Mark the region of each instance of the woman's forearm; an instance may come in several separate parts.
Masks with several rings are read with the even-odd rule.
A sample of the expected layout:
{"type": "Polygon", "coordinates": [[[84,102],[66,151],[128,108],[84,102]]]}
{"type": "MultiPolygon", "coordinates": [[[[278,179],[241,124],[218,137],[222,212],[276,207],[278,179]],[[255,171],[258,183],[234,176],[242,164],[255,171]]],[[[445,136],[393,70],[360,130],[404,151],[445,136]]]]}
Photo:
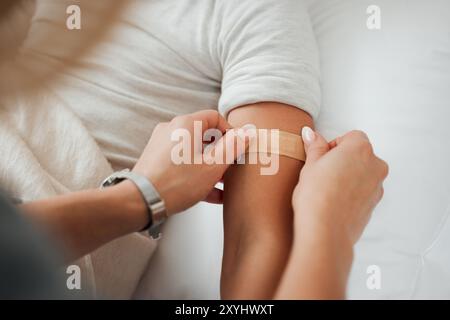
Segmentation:
{"type": "MultiPolygon", "coordinates": [[[[138,189],[133,182],[126,180],[114,186],[101,190],[89,190],[25,204],[21,207],[29,217],[37,222],[64,245],[69,253],[65,258],[69,260],[82,256],[117,238],[143,229],[148,223],[149,219],[147,205],[138,189]]],[[[240,154],[234,150],[246,139],[237,132],[230,130],[231,126],[216,110],[204,110],[189,115],[179,116],[167,123],[160,123],[153,131],[152,136],[133,170],[137,174],[147,179],[152,183],[164,202],[166,215],[172,215],[183,211],[200,201],[212,196],[216,184],[223,176],[228,166],[222,163],[210,164],[180,165],[171,160],[173,151],[180,144],[172,139],[173,132],[181,130],[189,132],[191,139],[196,139],[195,123],[202,122],[204,132],[212,129],[227,133],[204,155],[201,149],[194,150],[193,159],[204,156],[213,157],[212,154],[233,154],[236,159],[240,154]]]]}
{"type": "Polygon", "coordinates": [[[131,181],[124,181],[115,186],[100,190],[90,190],[73,193],[46,200],[41,200],[25,204],[20,207],[28,217],[47,231],[52,237],[60,242],[66,251],[65,259],[72,261],[84,255],[117,238],[142,229],[148,221],[147,209],[139,191],[131,181]]]}
{"type": "Polygon", "coordinates": [[[330,228],[326,231],[323,226],[317,227],[309,227],[305,225],[304,228],[305,232],[296,236],[290,258],[275,297],[278,299],[344,299],[346,292],[346,286],[353,258],[353,248],[350,242],[330,228]]]}
{"type": "Polygon", "coordinates": [[[306,163],[293,196],[292,202],[295,213],[294,224],[295,239],[290,259],[277,293],[276,298],[283,299],[345,299],[346,286],[353,258],[353,247],[361,236],[374,208],[383,196],[383,182],[388,174],[388,165],[374,154],[369,138],[363,131],[352,131],[329,143],[318,133],[309,128],[303,128],[302,133],[306,155],[306,163]]]}

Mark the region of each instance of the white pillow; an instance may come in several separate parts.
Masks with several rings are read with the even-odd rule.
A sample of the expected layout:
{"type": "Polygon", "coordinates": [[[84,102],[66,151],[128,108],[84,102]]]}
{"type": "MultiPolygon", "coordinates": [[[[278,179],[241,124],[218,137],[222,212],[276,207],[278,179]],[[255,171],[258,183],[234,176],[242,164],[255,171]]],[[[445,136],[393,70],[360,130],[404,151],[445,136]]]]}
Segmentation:
{"type": "Polygon", "coordinates": [[[317,126],[329,139],[352,129],[363,129],[369,134],[377,154],[390,164],[390,175],[385,184],[385,197],[375,211],[371,222],[357,247],[349,288],[349,298],[450,298],[450,151],[449,147],[450,131],[450,0],[408,0],[379,0],[375,1],[355,0],[309,0],[309,7],[321,54],[323,82],[323,105],[317,126]],[[381,10],[381,30],[369,30],[365,24],[369,16],[366,11],[371,4],[376,4],[381,10]],[[372,265],[380,266],[381,273],[381,289],[370,290],[366,284],[368,277],[367,268],[372,265]]]}

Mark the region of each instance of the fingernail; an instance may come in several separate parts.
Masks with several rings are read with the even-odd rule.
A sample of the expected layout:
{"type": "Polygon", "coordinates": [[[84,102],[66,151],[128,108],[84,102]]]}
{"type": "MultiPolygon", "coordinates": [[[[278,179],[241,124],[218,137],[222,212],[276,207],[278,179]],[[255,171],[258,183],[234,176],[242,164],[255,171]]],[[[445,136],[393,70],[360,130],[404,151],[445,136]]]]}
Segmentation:
{"type": "Polygon", "coordinates": [[[316,136],[315,132],[309,127],[306,126],[302,128],[302,139],[303,139],[305,143],[310,144],[315,140],[316,136]]]}

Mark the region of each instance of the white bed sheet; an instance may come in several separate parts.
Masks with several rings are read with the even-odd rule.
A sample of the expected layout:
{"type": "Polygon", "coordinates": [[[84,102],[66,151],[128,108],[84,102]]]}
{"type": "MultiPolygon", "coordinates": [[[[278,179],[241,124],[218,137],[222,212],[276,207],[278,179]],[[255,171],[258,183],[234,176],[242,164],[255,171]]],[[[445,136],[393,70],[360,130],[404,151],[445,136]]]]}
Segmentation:
{"type": "MultiPolygon", "coordinates": [[[[320,47],[323,79],[323,106],[317,125],[328,139],[355,128],[367,131],[371,138],[376,152],[390,164],[390,175],[385,184],[385,194],[357,248],[348,293],[350,299],[450,298],[450,150],[448,146],[450,135],[450,0],[379,0],[375,1],[355,0],[309,0],[310,13],[320,47]],[[377,4],[381,10],[381,30],[371,31],[366,28],[367,6],[377,4]],[[366,286],[369,265],[378,265],[381,271],[381,290],[371,290],[366,286]]],[[[219,298],[218,288],[222,242],[216,234],[222,232],[220,208],[202,205],[193,209],[189,215],[179,217],[167,225],[165,238],[150,266],[149,278],[145,280],[141,292],[145,297],[172,298],[219,298]]]]}
{"type": "Polygon", "coordinates": [[[450,135],[450,31],[450,2],[443,0],[430,1],[418,0],[389,0],[375,1],[381,10],[381,30],[369,30],[366,26],[367,8],[373,1],[355,1],[318,0],[310,2],[310,11],[321,53],[323,81],[323,105],[318,127],[329,138],[355,128],[367,130],[378,154],[390,164],[390,175],[385,185],[385,197],[374,213],[373,218],[357,248],[349,289],[349,298],[450,298],[450,223],[449,217],[450,191],[450,150],[448,146],[450,135]],[[381,290],[371,290],[366,286],[367,268],[371,265],[378,265],[381,270],[381,290]]]}

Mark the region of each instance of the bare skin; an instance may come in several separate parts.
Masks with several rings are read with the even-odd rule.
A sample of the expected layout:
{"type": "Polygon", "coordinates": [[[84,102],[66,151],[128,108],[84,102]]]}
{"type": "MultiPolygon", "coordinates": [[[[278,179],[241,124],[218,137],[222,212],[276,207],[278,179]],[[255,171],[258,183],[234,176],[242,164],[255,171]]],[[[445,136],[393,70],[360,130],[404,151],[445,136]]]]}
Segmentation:
{"type": "MultiPolygon", "coordinates": [[[[280,164],[280,174],[269,179],[258,178],[260,171],[247,166],[232,169],[226,179],[227,186],[240,181],[241,193],[225,193],[225,242],[224,273],[222,277],[222,293],[230,297],[296,299],[339,299],[345,297],[345,290],[353,253],[353,246],[359,238],[370,216],[372,210],[381,198],[383,193],[382,183],[388,172],[387,164],[375,156],[367,136],[360,132],[352,132],[329,143],[318,134],[304,128],[303,133],[307,156],[306,162],[299,179],[297,174],[293,180],[289,170],[300,170],[302,165],[288,159],[280,164]],[[257,190],[277,186],[277,195],[270,198],[257,190]],[[252,207],[245,208],[244,203],[250,203],[257,207],[260,213],[252,207]],[[233,176],[233,170],[243,170],[239,176],[233,176]],[[242,207],[251,211],[242,215],[242,207]],[[290,188],[295,189],[291,200],[290,188]],[[294,212],[294,218],[292,223],[292,208],[294,212]]],[[[147,210],[138,189],[128,180],[103,190],[89,190],[26,204],[21,207],[30,218],[42,224],[68,248],[66,259],[70,261],[92,251],[111,240],[142,229],[148,222],[147,210]]],[[[214,111],[204,111],[192,115],[180,117],[157,127],[134,170],[152,181],[166,202],[169,215],[177,213],[204,199],[216,203],[221,203],[223,194],[214,187],[228,168],[228,164],[178,166],[169,160],[173,143],[170,139],[170,133],[179,128],[193,130],[193,121],[201,120],[205,128],[217,128],[223,133],[232,126],[214,111]],[[195,192],[183,192],[192,181],[197,185],[195,192]]],[[[244,151],[237,148],[238,139],[227,140],[228,132],[209,152],[216,154],[224,154],[232,150],[237,157],[244,151]]],[[[281,120],[274,115],[260,126],[269,127],[272,119],[281,120]]],[[[247,116],[253,117],[254,108],[246,107],[247,116]]],[[[279,110],[279,105],[267,106],[267,112],[273,108],[279,110]]],[[[308,116],[304,114],[300,122],[308,122],[308,116]]],[[[298,110],[284,109],[289,113],[298,110]]],[[[193,149],[194,153],[205,151],[193,149]]],[[[238,134],[237,138],[246,139],[238,134]]]]}
{"type": "MultiPolygon", "coordinates": [[[[43,226],[67,248],[66,260],[70,261],[84,255],[117,238],[133,232],[140,231],[148,222],[148,213],[140,192],[131,181],[124,181],[117,185],[103,190],[88,190],[25,204],[20,207],[30,218],[43,226]]],[[[182,128],[192,133],[194,128],[194,121],[201,121],[203,130],[215,128],[225,134],[209,152],[213,154],[225,155],[230,151],[237,157],[245,150],[236,147],[249,142],[245,138],[238,135],[232,136],[234,132],[224,118],[215,111],[209,110],[175,118],[169,123],[162,123],[156,127],[148,144],[141,157],[133,170],[146,177],[153,183],[165,202],[168,214],[170,215],[183,211],[198,202],[204,200],[215,203],[222,203],[222,191],[214,188],[215,184],[220,181],[229,164],[211,164],[177,165],[171,161],[171,151],[176,142],[171,141],[171,134],[174,130],[182,128]],[[193,183],[196,188],[189,188],[193,183]]],[[[192,157],[197,153],[203,156],[203,150],[192,150],[192,157]]]]}
{"type": "Polygon", "coordinates": [[[368,138],[363,132],[353,131],[329,143],[319,135],[306,128],[303,133],[307,155],[307,159],[293,196],[293,205],[295,213],[294,232],[294,243],[289,261],[276,295],[280,299],[344,299],[347,281],[353,257],[353,247],[360,237],[374,208],[381,199],[383,194],[382,184],[388,173],[388,165],[375,155],[368,138]]]}
{"type": "MultiPolygon", "coordinates": [[[[221,284],[221,295],[223,299],[272,299],[284,269],[290,252],[292,240],[292,212],[291,199],[303,163],[292,159],[280,157],[279,171],[276,175],[264,176],[260,174],[260,165],[249,164],[232,166],[225,175],[224,212],[224,248],[221,284]]],[[[241,107],[233,110],[228,117],[228,121],[235,126],[241,126],[249,123],[254,124],[257,128],[278,129],[298,134],[305,125],[312,126],[312,119],[308,114],[298,108],[277,103],[267,102],[241,107]]]]}

